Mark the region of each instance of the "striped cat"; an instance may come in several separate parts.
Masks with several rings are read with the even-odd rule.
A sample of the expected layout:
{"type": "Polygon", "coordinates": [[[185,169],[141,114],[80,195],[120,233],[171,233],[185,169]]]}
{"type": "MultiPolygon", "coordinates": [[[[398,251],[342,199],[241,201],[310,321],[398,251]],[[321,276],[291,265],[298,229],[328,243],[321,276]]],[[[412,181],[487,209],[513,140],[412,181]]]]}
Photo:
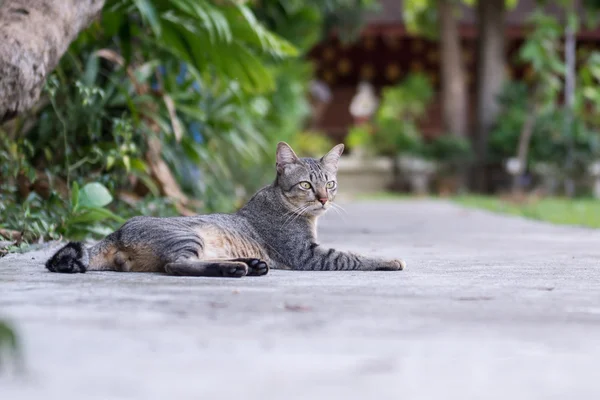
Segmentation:
{"type": "Polygon", "coordinates": [[[80,243],[72,242],[63,247],[47,261],[46,266],[52,272],[71,273],[95,271],[162,272],[173,275],[233,277],[266,275],[270,268],[300,270],[402,270],[406,264],[401,260],[383,260],[321,247],[317,242],[316,223],[318,218],[330,208],[338,189],[336,179],[337,166],[344,147],[341,143],[320,159],[298,158],[290,146],[282,142],[277,145],[276,160],[276,178],[274,183],[258,191],[243,208],[232,214],[216,214],[169,218],[135,217],[127,221],[123,226],[89,249],[80,243]]]}

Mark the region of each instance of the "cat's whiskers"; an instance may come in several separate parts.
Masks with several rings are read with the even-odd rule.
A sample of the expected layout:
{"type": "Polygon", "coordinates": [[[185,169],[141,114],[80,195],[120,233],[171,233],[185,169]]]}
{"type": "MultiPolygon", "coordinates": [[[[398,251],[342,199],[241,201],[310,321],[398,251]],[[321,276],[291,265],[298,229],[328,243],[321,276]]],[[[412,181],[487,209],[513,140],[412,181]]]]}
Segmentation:
{"type": "Polygon", "coordinates": [[[281,229],[285,228],[288,225],[294,222],[299,216],[303,215],[304,211],[310,206],[308,205],[302,205],[292,210],[285,214],[285,215],[289,215],[286,219],[282,225],[281,229]]]}
{"type": "Polygon", "coordinates": [[[334,203],[330,203],[332,207],[331,207],[336,213],[336,214],[340,216],[344,222],[345,223],[347,223],[347,219],[346,218],[347,212],[340,206],[334,203]],[[346,214],[344,214],[340,211],[342,211],[346,214]]]}
{"type": "Polygon", "coordinates": [[[344,213],[346,215],[348,215],[347,211],[341,206],[338,204],[332,202],[330,203],[333,208],[338,209],[344,213]]]}
{"type": "Polygon", "coordinates": [[[284,227],[295,222],[298,218],[304,215],[306,211],[310,208],[310,205],[304,205],[299,211],[294,218],[285,225],[284,226],[284,227]]]}
{"type": "Polygon", "coordinates": [[[303,216],[307,210],[311,207],[310,204],[306,204],[308,205],[301,206],[299,211],[296,214],[289,222],[283,224],[282,229],[296,221],[299,217],[303,216]]]}

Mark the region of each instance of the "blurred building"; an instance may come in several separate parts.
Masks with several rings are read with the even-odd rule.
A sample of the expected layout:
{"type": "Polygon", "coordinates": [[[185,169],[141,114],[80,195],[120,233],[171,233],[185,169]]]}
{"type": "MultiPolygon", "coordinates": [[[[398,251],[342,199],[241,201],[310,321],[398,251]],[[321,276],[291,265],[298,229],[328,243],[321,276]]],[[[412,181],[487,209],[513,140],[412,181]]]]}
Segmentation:
{"type": "MultiPolygon", "coordinates": [[[[349,109],[351,102],[357,91],[358,84],[362,81],[369,81],[373,86],[378,94],[384,86],[396,84],[411,72],[422,72],[428,75],[437,91],[439,91],[440,57],[438,42],[414,36],[408,33],[402,20],[402,0],[380,0],[380,12],[366,16],[367,23],[357,41],[350,45],[343,45],[334,34],[316,46],[309,54],[309,58],[314,62],[318,77],[330,87],[332,97],[320,118],[317,128],[337,140],[343,140],[353,122],[349,109]]],[[[505,19],[507,64],[506,69],[508,76],[515,79],[527,79],[529,68],[518,63],[517,52],[527,31],[526,21],[535,7],[535,0],[520,0],[516,8],[508,12],[505,19]]],[[[471,121],[474,117],[477,59],[476,51],[477,37],[477,20],[475,8],[462,7],[460,23],[460,33],[462,40],[462,49],[471,106],[471,121]]],[[[433,136],[440,134],[442,129],[440,99],[439,94],[432,103],[427,119],[421,124],[424,135],[433,136]]],[[[600,47],[600,30],[580,32],[578,39],[578,51],[580,55],[591,49],[600,47]]],[[[549,6],[548,13],[560,13],[558,7],[549,6]]]]}

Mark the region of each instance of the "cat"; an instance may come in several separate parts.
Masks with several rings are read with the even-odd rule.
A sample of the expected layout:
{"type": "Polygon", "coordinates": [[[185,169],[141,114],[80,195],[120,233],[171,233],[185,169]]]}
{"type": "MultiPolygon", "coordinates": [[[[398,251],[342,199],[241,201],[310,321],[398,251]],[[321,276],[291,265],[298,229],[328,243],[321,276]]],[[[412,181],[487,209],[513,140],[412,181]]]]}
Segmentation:
{"type": "Polygon", "coordinates": [[[299,158],[287,143],[279,142],[276,152],[276,177],[274,182],[260,190],[240,209],[232,214],[214,214],[183,217],[160,218],[139,216],[130,219],[117,230],[89,249],[79,242],[70,242],[54,254],[46,263],[48,271],[64,273],[81,273],[89,271],[163,272],[171,275],[225,277],[259,276],[267,274],[270,268],[298,270],[403,270],[406,264],[401,260],[385,260],[324,248],[317,244],[316,220],[330,208],[338,189],[336,177],[339,160],[344,148],[343,144],[337,145],[321,158],[299,158]]]}

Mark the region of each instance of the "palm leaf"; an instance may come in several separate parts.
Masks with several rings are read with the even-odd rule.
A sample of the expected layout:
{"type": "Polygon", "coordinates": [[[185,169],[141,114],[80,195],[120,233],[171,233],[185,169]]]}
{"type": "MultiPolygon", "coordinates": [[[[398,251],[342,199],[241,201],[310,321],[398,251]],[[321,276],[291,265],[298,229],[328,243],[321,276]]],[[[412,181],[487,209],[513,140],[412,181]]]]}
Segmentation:
{"type": "MultiPolygon", "coordinates": [[[[267,30],[256,18],[248,6],[231,3],[215,4],[207,0],[120,0],[114,0],[110,3],[121,3],[122,9],[131,6],[136,8],[145,24],[149,26],[153,34],[151,38],[145,38],[146,43],[157,47],[188,63],[192,74],[200,75],[209,70],[224,80],[236,80],[244,90],[251,92],[263,92],[273,90],[275,84],[266,61],[280,59],[297,55],[297,51],[292,44],[267,30]]],[[[114,10],[115,4],[107,9],[114,10]]]]}

